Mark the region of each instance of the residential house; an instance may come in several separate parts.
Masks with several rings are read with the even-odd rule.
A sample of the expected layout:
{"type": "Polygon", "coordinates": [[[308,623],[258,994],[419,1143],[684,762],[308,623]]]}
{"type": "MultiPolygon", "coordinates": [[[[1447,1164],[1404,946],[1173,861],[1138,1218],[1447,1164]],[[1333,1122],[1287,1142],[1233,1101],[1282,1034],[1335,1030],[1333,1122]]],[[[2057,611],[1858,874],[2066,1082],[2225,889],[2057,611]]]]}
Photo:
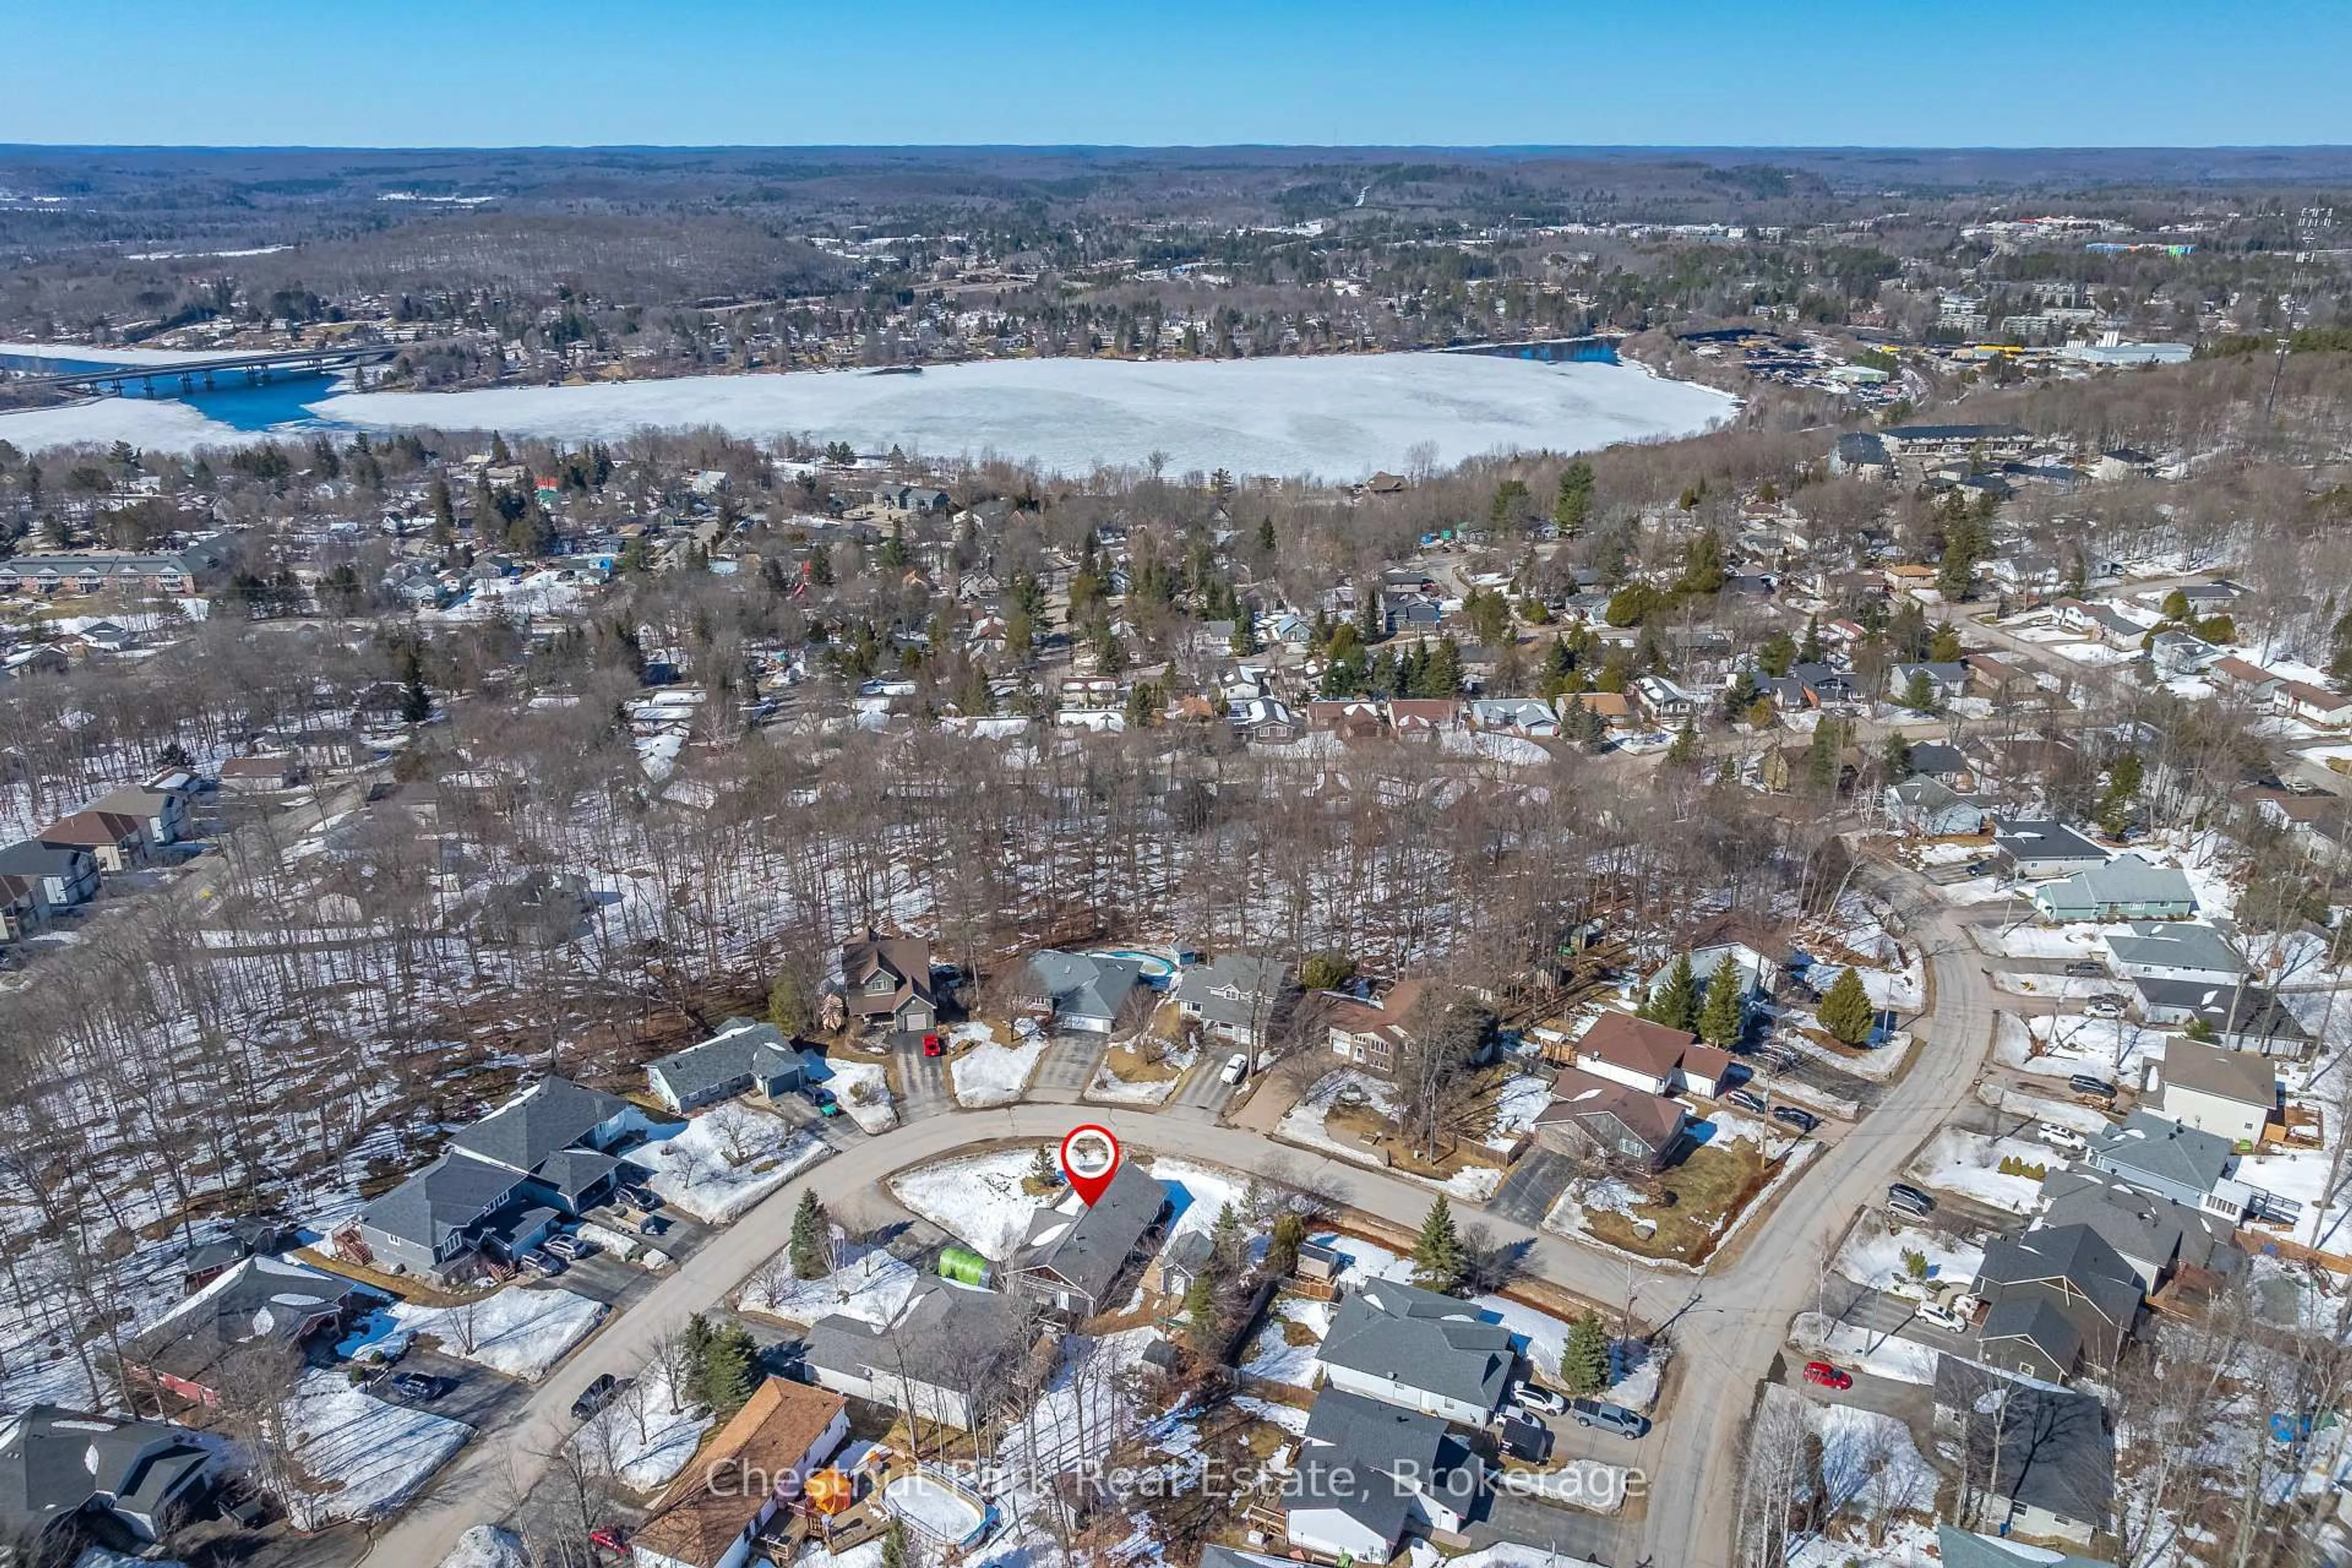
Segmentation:
{"type": "Polygon", "coordinates": [[[906,1301],[885,1323],[837,1313],[819,1318],[807,1331],[803,1353],[811,1375],[820,1387],[893,1407],[925,1420],[972,1432],[992,1412],[977,1404],[971,1369],[1003,1353],[1025,1349],[1023,1308],[1009,1296],[925,1277],[906,1301]]]}
{"type": "Polygon", "coordinates": [[[726,1020],[711,1038],[647,1064],[648,1086],[670,1110],[682,1113],[711,1102],[749,1092],[769,1100],[803,1087],[808,1080],[807,1064],[800,1052],[772,1025],[739,1016],[726,1020]]]}
{"type": "Polygon", "coordinates": [[[932,984],[932,949],[929,940],[911,937],[885,937],[869,928],[842,949],[842,994],[848,1019],[859,1025],[902,1032],[922,1032],[935,1026],[939,1010],[932,984]]]}
{"type": "Polygon", "coordinates": [[[1704,704],[1698,695],[1662,676],[1645,675],[1635,679],[1633,692],[1641,708],[1652,722],[1661,725],[1678,725],[1696,717],[1704,704]]]}
{"type": "Polygon", "coordinates": [[[2058,590],[2065,583],[2066,564],[2054,555],[2042,552],[2014,551],[1998,556],[1988,563],[1988,572],[1994,582],[2008,595],[2035,599],[2058,590]]]}
{"type": "Polygon", "coordinates": [[[0,676],[12,680],[22,680],[46,676],[62,676],[69,670],[71,661],[63,650],[52,645],[44,644],[10,650],[0,658],[0,676]]]}
{"type": "Polygon", "coordinates": [[[1318,1555],[1379,1565],[1391,1561],[1411,1531],[1458,1536],[1478,1496],[1480,1462],[1443,1420],[1330,1387],[1318,1395],[1283,1491],[1286,1534],[1292,1547],[1318,1555]]]}
{"type": "Polygon", "coordinates": [[[2183,1268],[2215,1276],[2237,1273],[2243,1256],[2233,1244],[2236,1225],[2095,1171],[2069,1165],[2051,1169],[2041,1186],[2044,1210],[2040,1225],[2052,1229],[2082,1225],[2097,1233],[2133,1270],[2144,1293],[2152,1295],[2183,1268]]]}
{"type": "Polygon", "coordinates": [[[2168,1041],[2160,1068],[2159,1111],[2181,1124],[2226,1139],[2235,1145],[2251,1146],[2260,1143],[2264,1130],[2280,1113],[2280,1084],[2271,1059],[2259,1054],[2213,1047],[2189,1039],[2168,1041]]]}
{"type": "Polygon", "coordinates": [[[2133,1010],[2149,1025],[2189,1027],[2200,1025],[2211,1040],[2231,1050],[2251,1052],[2263,1057],[2302,1058],[2313,1046],[2310,1035],[2272,991],[2242,980],[2217,984],[2210,982],[2136,979],[2133,1010]]]}
{"type": "Polygon", "coordinates": [[[1994,851],[2014,878],[2022,880],[2042,880],[2061,878],[2106,862],[2108,853],[2064,825],[2048,820],[2004,819],[1994,823],[1994,851]]]}
{"type": "Polygon", "coordinates": [[[9,1562],[28,1564],[74,1563],[92,1551],[108,1554],[100,1561],[130,1561],[130,1553],[161,1540],[207,1495],[218,1442],[172,1423],[84,1413],[42,1403],[22,1411],[0,1436],[0,1547],[9,1562]]]}
{"type": "Polygon", "coordinates": [[[37,879],[0,872],[0,940],[19,941],[36,930],[46,918],[48,907],[42,894],[40,883],[37,879]]]}
{"type": "Polygon", "coordinates": [[[2148,641],[2148,650],[2152,666],[2159,677],[2168,679],[2194,677],[2223,658],[2221,649],[2193,635],[2175,629],[2158,631],[2148,641]]]}
{"type": "Polygon", "coordinates": [[[2276,699],[2278,709],[2290,717],[2321,728],[2342,728],[2352,725],[2352,695],[2303,680],[2290,679],[2281,684],[2276,699]]]}
{"type": "Polygon", "coordinates": [[[99,863],[89,849],[76,845],[54,846],[28,839],[0,847],[0,874],[21,879],[33,888],[47,911],[76,907],[97,896],[100,880],[99,863]]]}
{"type": "Polygon", "coordinates": [[[1121,1300],[1113,1293],[1147,1242],[1157,1239],[1171,1205],[1163,1184],[1132,1163],[1120,1163],[1109,1185],[1089,1205],[1070,1194],[1060,1204],[1036,1211],[1006,1271],[1010,1285],[1078,1320],[1092,1316],[1121,1300]]]}
{"type": "Polygon", "coordinates": [[[1656,1172],[1670,1163],[1680,1150],[1690,1124],[1688,1110],[1677,1100],[1570,1067],[1556,1073],[1548,1106],[1536,1116],[1537,1135],[1574,1154],[1590,1153],[1638,1169],[1656,1172]]]}
{"type": "Polygon", "coordinates": [[[1936,1526],[1936,1538],[1942,1568],[2108,1568],[2094,1560],[1958,1529],[1947,1523],[1936,1526]]]}
{"type": "Polygon", "coordinates": [[[1279,700],[1265,697],[1253,697],[1232,702],[1227,721],[1234,731],[1244,739],[1267,744],[1286,744],[1298,738],[1303,730],[1292,710],[1279,700]]]}
{"type": "Polygon", "coordinates": [[[1474,729],[1508,733],[1533,739],[1552,739],[1559,733],[1559,722],[1552,707],[1538,698],[1471,700],[1466,708],[1466,722],[1474,729]]]}
{"type": "Polygon", "coordinates": [[[1344,1296],[1336,1307],[1314,1363],[1318,1384],[1470,1426],[1485,1426],[1503,1402],[1517,1357],[1507,1327],[1484,1319],[1475,1308],[1461,1300],[1389,1279],[1372,1279],[1344,1296]]]}
{"type": "Polygon", "coordinates": [[[2236,1163],[2231,1142],[2144,1109],[2131,1110],[2122,1125],[2093,1136],[2084,1161],[2093,1169],[2172,1201],[2237,1224],[2257,1202],[2253,1189],[2231,1178],[2236,1163]]]}
{"type": "Polygon", "coordinates": [[[1426,738],[1460,729],[1463,720],[1464,703],[1451,699],[1391,699],[1384,706],[1391,731],[1400,737],[1426,738]]]}
{"type": "MultiPolygon", "coordinates": [[[[1759,782],[1774,794],[1817,787],[1814,777],[1815,752],[1811,742],[1804,742],[1769,749],[1759,762],[1759,782]]],[[[1848,743],[1840,749],[1836,757],[1834,788],[1840,795],[1852,791],[1869,762],[1858,745],[1848,743]]]]}
{"type": "Polygon", "coordinates": [[[839,1394],[778,1378],[768,1378],[756,1387],[743,1405],[697,1454],[695,1462],[662,1496],[629,1540],[633,1568],[744,1568],[754,1560],[759,1538],[800,1498],[805,1481],[849,1436],[846,1402],[839,1394]]]}
{"type": "Polygon", "coordinates": [[[1264,1046],[1270,1026],[1289,992],[1286,965],[1277,957],[1227,952],[1208,963],[1187,966],[1178,977],[1171,994],[1185,1016],[1198,1021],[1210,1035],[1255,1050],[1264,1046]]]}
{"type": "Polygon", "coordinates": [[[1408,978],[1384,985],[1360,986],[1360,994],[1329,993],[1328,1036],[1333,1053],[1381,1078],[1393,1077],[1402,1049],[1413,1039],[1406,1021],[1425,991],[1425,982],[1408,978]]]}
{"type": "Polygon", "coordinates": [[[2210,925],[2178,921],[2132,923],[2129,935],[2113,935],[2106,940],[2111,971],[2121,978],[2233,986],[2246,975],[2246,965],[2227,933],[2210,925]]]}
{"type": "Polygon", "coordinates": [[[86,810],[127,816],[139,821],[151,850],[181,841],[188,831],[189,815],[186,791],[151,786],[115,790],[89,803],[86,810]]]}
{"type": "Polygon", "coordinates": [[[215,1407],[235,1393],[241,1368],[260,1363],[266,1375],[276,1375],[268,1363],[278,1357],[298,1358],[317,1345],[336,1340],[379,1299],[344,1278],[274,1257],[252,1255],[222,1271],[121,1348],[121,1369],[127,1383],[197,1406],[215,1407]]]}
{"type": "Polygon", "coordinates": [[[2051,922],[2182,919],[2193,913],[2197,903],[2188,877],[2178,868],[2156,866],[2137,854],[2125,853],[2109,861],[2034,887],[2030,897],[2041,920],[2051,922]]]}
{"type": "Polygon", "coordinates": [[[1951,1354],[1939,1357],[1935,1385],[1933,1423],[1937,1430],[1956,1439],[1969,1475],[1959,1490],[1965,1511],[1960,1526],[2038,1541],[2063,1540],[2081,1546],[2111,1527],[2115,1488],[2115,1443],[2104,1403],[2093,1395],[2013,1379],[1951,1354]]]}
{"type": "Polygon", "coordinates": [[[1966,694],[1970,674],[1965,663],[1957,660],[1947,662],[1896,663],[1889,668],[1887,696],[1895,702],[1907,702],[1914,677],[1924,679],[1927,690],[1934,705],[1940,706],[1966,694]]]}
{"type": "Polygon", "coordinates": [[[425,1169],[370,1204],[334,1239],[339,1251],[359,1262],[396,1273],[415,1271],[443,1281],[470,1273],[481,1259],[495,1268],[508,1266],[564,1221],[603,1202],[621,1177],[621,1161],[609,1151],[646,1126],[643,1113],[625,1101],[552,1076],[520,1094],[498,1110],[455,1134],[446,1152],[425,1169]]]}
{"type": "Polygon", "coordinates": [[[2004,702],[2023,700],[2039,690],[2038,683],[2031,673],[1996,656],[1989,654],[1969,654],[1962,660],[1969,669],[1971,694],[2004,702]]]}
{"type": "Polygon", "coordinates": [[[139,818],[121,814],[88,808],[59,818],[39,831],[38,843],[52,849],[84,850],[91,854],[101,874],[117,874],[143,866],[146,862],[147,840],[145,826],[139,818]]]}
{"type": "Polygon", "coordinates": [[[1885,444],[1876,433],[1863,431],[1841,435],[1833,446],[1829,466],[1833,473],[1849,474],[1870,482],[1882,482],[1891,474],[1893,460],[1885,444]]]}
{"type": "Polygon", "coordinates": [[[1988,1304],[1978,1326],[1979,1351],[1985,1363],[2047,1381],[2064,1382],[2084,1364],[2103,1371],[2112,1367],[2135,1327],[2145,1299],[2140,1276],[2093,1226],[2073,1224],[2041,1226],[1988,1242],[1974,1289],[1988,1304]]]}
{"type": "Polygon", "coordinates": [[[2232,656],[2218,659],[2208,668],[2205,678],[2221,692],[2255,706],[2270,707],[2287,679],[2241,658],[2232,656]]]}
{"type": "Polygon", "coordinates": [[[236,795],[268,794],[295,788],[304,781],[308,773],[297,756],[280,754],[226,759],[219,765],[217,773],[218,788],[225,794],[236,795]]]}
{"type": "Polygon", "coordinates": [[[1912,745],[1909,752],[1910,776],[1931,778],[1957,792],[1967,793],[1977,787],[1976,764],[1957,746],[1944,742],[1919,742],[1912,745]]]}
{"type": "Polygon", "coordinates": [[[2066,630],[2095,638],[2108,647],[2123,650],[2138,649],[2149,629],[2107,605],[2074,598],[2061,598],[2054,605],[2057,623],[2066,630]]]}
{"type": "Polygon", "coordinates": [[[1853,674],[1823,663],[1800,663],[1790,667],[1786,680],[1793,684],[1794,701],[1782,700],[1782,695],[1776,688],[1775,698],[1784,707],[1827,708],[1854,703],[1861,700],[1862,690],[1853,674]]]}
{"type": "Polygon", "coordinates": [[[1033,954],[1027,963],[1027,984],[1055,1027],[1101,1034],[1110,1034],[1125,1021],[1134,1022],[1131,1012],[1145,991],[1144,965],[1135,959],[1045,950],[1033,954]]]}
{"type": "MultiPolygon", "coordinates": [[[[1688,1092],[1712,1097],[1727,1086],[1735,1063],[1729,1053],[1700,1042],[1695,1035],[1613,1010],[1600,1016],[1575,1043],[1575,1066],[1587,1074],[1655,1095],[1668,1096],[1688,1092]]],[[[1692,971],[1703,984],[1712,980],[1713,969],[1702,969],[1695,957],[1692,971]]],[[[1760,971],[1745,984],[1751,997],[1760,987],[1760,971]]]]}
{"type": "Polygon", "coordinates": [[[1959,794],[1934,777],[1915,777],[1887,788],[1885,798],[1888,821],[1907,834],[1923,837],[1965,837],[1981,834],[1990,814],[1988,807],[1974,798],[1959,794]]]}

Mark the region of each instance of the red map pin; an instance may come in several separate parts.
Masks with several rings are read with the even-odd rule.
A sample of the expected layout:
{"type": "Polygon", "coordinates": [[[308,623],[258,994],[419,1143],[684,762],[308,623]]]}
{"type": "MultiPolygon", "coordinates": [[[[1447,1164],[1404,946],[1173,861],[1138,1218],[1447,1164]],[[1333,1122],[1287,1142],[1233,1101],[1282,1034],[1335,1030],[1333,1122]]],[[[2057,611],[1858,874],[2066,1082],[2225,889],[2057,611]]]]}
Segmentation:
{"type": "Polygon", "coordinates": [[[1071,1187],[1091,1208],[1111,1183],[1121,1157],[1118,1143],[1109,1130],[1096,1124],[1083,1124],[1072,1130],[1066,1137],[1059,1151],[1062,1168],[1071,1187]]]}

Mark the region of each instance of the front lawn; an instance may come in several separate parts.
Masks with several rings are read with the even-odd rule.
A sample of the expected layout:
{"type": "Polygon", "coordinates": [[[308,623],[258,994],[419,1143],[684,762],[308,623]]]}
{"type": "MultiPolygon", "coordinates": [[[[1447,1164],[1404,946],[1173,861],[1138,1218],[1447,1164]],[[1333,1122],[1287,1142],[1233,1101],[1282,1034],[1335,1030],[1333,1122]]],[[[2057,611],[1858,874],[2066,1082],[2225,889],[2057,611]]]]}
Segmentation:
{"type": "Polygon", "coordinates": [[[1760,1149],[1748,1140],[1703,1144],[1650,1183],[1645,1197],[1625,1208],[1589,1212],[1584,1227],[1597,1239],[1635,1254],[1694,1265],[1703,1262],[1728,1225],[1764,1185],[1771,1171],[1760,1149]]]}

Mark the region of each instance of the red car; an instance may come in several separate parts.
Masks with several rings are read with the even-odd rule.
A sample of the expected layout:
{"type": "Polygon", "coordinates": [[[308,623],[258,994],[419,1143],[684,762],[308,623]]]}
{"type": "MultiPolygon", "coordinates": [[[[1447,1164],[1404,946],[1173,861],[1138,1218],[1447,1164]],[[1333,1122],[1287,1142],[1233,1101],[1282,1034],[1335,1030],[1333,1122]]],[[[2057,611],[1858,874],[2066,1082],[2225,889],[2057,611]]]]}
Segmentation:
{"type": "Polygon", "coordinates": [[[1831,1363],[1821,1361],[1812,1361],[1806,1363],[1803,1375],[1809,1383],[1839,1391],[1850,1389],[1854,1383],[1852,1374],[1831,1363]]]}
{"type": "Polygon", "coordinates": [[[937,1058],[944,1055],[944,1047],[941,1036],[937,1033],[926,1033],[922,1039],[922,1052],[926,1058],[937,1058]]]}
{"type": "Polygon", "coordinates": [[[593,1544],[617,1556],[627,1556],[630,1552],[629,1535],[627,1531],[619,1523],[608,1523],[592,1531],[588,1537],[593,1544]]]}

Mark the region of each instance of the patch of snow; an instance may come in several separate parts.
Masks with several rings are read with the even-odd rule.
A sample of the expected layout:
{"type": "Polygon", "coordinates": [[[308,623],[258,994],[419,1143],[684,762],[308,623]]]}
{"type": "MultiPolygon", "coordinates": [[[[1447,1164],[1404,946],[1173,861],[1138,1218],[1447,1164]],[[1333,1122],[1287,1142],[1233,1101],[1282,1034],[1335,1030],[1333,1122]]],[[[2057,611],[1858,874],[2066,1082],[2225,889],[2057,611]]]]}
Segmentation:
{"type": "Polygon", "coordinates": [[[570,1442],[595,1473],[610,1476],[633,1491],[648,1493],[676,1477],[694,1456],[716,1417],[682,1391],[674,1391],[661,1363],[648,1362],[627,1390],[574,1434],[570,1442]]]}
{"type": "Polygon", "coordinates": [[[352,1386],[341,1371],[317,1367],[303,1373],[280,1406],[291,1478],[283,1500],[297,1529],[310,1531],[341,1521],[364,1521],[387,1515],[406,1501],[470,1438],[473,1429],[463,1423],[379,1399],[352,1386]]]}
{"type": "Polygon", "coordinates": [[[953,1046],[976,1041],[952,1058],[949,1068],[958,1102],[968,1108],[985,1108],[1018,1101],[1025,1091],[1027,1083],[1048,1043],[1042,1035],[1008,1047],[998,1043],[987,1025],[960,1025],[951,1032],[953,1046]]]}
{"type": "MultiPolygon", "coordinates": [[[[607,1304],[562,1289],[510,1286],[446,1309],[401,1301],[373,1315],[383,1331],[434,1338],[442,1352],[513,1377],[537,1381],[593,1331],[609,1310],[607,1304]]],[[[362,1342],[373,1335],[363,1330],[362,1342]]]]}
{"type": "Polygon", "coordinates": [[[657,1135],[629,1153],[632,1160],[653,1170],[649,1186],[664,1199],[706,1223],[723,1225],[834,1151],[817,1132],[793,1129],[776,1116],[730,1100],[692,1118],[666,1137],[657,1135]]]}

